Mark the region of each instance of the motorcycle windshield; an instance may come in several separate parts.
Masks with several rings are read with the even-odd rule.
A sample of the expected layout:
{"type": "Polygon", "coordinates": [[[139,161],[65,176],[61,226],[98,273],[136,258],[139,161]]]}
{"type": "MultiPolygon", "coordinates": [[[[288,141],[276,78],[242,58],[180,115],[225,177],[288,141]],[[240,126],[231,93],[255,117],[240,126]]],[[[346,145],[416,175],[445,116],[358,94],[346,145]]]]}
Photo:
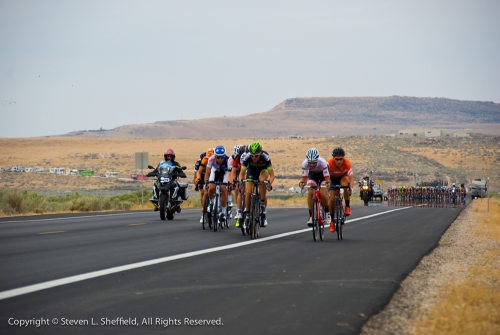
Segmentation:
{"type": "Polygon", "coordinates": [[[164,176],[169,175],[173,167],[171,163],[172,162],[162,162],[159,167],[158,170],[160,175],[164,176]]]}

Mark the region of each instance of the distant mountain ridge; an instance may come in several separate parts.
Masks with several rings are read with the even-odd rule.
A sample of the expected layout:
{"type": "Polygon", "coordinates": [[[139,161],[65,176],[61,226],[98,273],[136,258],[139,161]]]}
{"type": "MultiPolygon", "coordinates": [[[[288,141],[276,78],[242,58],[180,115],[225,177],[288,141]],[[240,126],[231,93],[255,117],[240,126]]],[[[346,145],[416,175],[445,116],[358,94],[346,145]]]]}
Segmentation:
{"type": "Polygon", "coordinates": [[[500,104],[491,102],[454,100],[445,98],[428,98],[393,96],[389,97],[319,97],[287,99],[267,112],[235,117],[218,117],[189,120],[158,121],[151,124],[126,125],[110,130],[103,130],[88,132],[71,132],[65,136],[89,137],[142,138],[271,138],[288,136],[292,134],[298,134],[304,137],[314,137],[348,135],[387,135],[397,133],[399,129],[416,127],[425,128],[439,128],[470,129],[475,132],[500,135],[500,104]]]}

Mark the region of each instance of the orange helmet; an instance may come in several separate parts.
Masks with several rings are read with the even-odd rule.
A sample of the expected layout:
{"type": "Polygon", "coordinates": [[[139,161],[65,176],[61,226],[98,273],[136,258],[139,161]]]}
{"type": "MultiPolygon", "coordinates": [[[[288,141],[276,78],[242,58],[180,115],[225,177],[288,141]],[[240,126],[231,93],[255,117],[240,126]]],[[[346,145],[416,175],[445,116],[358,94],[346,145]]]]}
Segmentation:
{"type": "Polygon", "coordinates": [[[208,158],[214,155],[214,148],[209,148],[206,153],[206,157],[208,158]]]}

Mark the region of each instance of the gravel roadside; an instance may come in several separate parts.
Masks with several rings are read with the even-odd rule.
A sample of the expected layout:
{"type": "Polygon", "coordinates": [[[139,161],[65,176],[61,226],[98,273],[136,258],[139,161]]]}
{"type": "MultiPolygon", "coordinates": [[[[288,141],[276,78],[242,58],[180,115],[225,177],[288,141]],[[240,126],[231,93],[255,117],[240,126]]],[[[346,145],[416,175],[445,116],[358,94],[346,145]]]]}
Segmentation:
{"type": "Polygon", "coordinates": [[[415,269],[409,274],[384,310],[368,320],[361,330],[361,335],[413,334],[413,329],[416,322],[426,315],[427,311],[439,301],[438,291],[452,280],[459,281],[465,280],[467,276],[467,269],[477,262],[478,258],[486,252],[500,247],[498,242],[493,240],[483,241],[474,233],[474,229],[477,224],[474,215],[475,204],[471,203],[463,211],[442,237],[437,247],[428,255],[424,257],[415,269]]]}

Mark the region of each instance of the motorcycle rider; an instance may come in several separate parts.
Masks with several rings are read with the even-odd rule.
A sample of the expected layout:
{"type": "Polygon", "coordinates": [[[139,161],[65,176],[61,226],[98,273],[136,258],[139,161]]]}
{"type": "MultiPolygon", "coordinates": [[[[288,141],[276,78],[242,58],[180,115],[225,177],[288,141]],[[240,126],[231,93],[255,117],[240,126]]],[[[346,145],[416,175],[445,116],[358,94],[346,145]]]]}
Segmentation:
{"type": "MultiPolygon", "coordinates": [[[[175,160],[175,154],[174,150],[169,148],[165,151],[164,156],[164,161],[160,162],[155,169],[147,174],[147,177],[150,177],[157,176],[159,172],[158,168],[163,162],[167,162],[167,164],[174,167],[178,167],[178,177],[182,178],[186,178],[186,175],[183,170],[180,169],[181,165],[177,162],[175,160]]],[[[153,187],[153,195],[151,199],[149,200],[158,201],[159,188],[158,181],[157,179],[153,187]]],[[[159,211],[158,207],[155,207],[155,211],[159,211]]]]}
{"type": "MultiPolygon", "coordinates": [[[[215,181],[221,182],[221,212],[219,218],[219,222],[224,222],[226,218],[226,212],[228,192],[227,193],[228,175],[228,160],[229,158],[226,154],[224,146],[220,145],[215,147],[214,151],[214,155],[209,158],[206,168],[207,184],[208,194],[210,206],[207,210],[212,206],[214,201],[216,188],[215,181]]],[[[214,209],[215,214],[218,209],[214,209]]]]}
{"type": "Polygon", "coordinates": [[[363,186],[363,182],[366,181],[367,181],[368,184],[370,189],[369,190],[369,195],[371,199],[373,195],[373,189],[374,183],[370,178],[368,174],[365,174],[363,178],[358,184],[358,185],[360,188],[360,198],[361,196],[361,187],[363,186]]]}
{"type": "MultiPolygon", "coordinates": [[[[345,156],[345,151],[341,147],[337,147],[332,152],[332,158],[330,158],[328,162],[331,182],[331,185],[349,186],[348,192],[344,192],[345,206],[345,215],[347,216],[351,215],[350,202],[350,197],[354,184],[354,177],[351,163],[345,156]]],[[[330,187],[329,198],[329,208],[331,213],[335,213],[335,197],[334,190],[330,187]]],[[[332,221],[330,224],[330,232],[335,232],[335,227],[332,221]]]]}
{"type": "MultiPolygon", "coordinates": [[[[330,176],[327,161],[319,155],[319,151],[315,148],[310,148],[306,154],[306,159],[301,163],[302,171],[302,178],[298,185],[302,188],[307,184],[307,186],[311,186],[318,187],[317,181],[322,186],[326,184],[330,185],[330,176]]],[[[329,226],[331,219],[328,207],[328,196],[326,188],[320,188],[319,190],[324,209],[325,209],[326,221],[329,226]]],[[[309,219],[306,224],[312,227],[313,201],[314,189],[309,188],[307,203],[308,201],[309,219]]]]}

